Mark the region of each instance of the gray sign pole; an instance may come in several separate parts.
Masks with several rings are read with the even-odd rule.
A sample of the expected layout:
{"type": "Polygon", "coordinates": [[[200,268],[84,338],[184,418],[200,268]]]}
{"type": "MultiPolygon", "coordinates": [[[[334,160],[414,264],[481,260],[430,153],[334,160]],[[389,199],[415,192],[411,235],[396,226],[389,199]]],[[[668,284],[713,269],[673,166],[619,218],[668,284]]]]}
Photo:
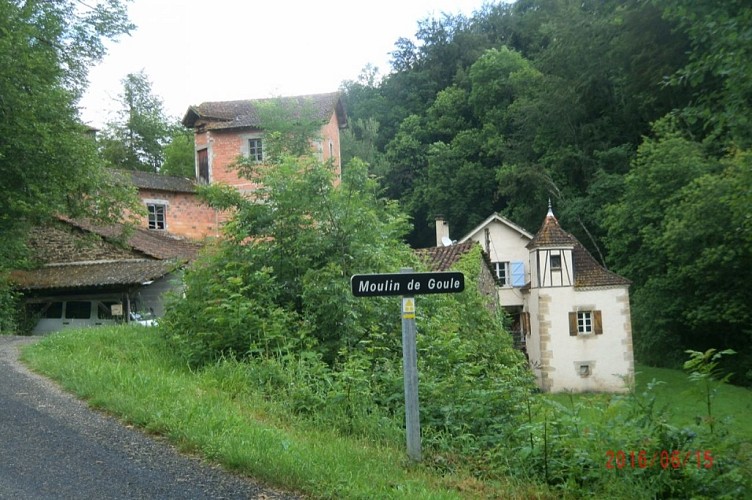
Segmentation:
{"type": "MultiPolygon", "coordinates": [[[[409,458],[417,462],[421,460],[421,445],[419,411],[418,390],[417,349],[415,312],[415,296],[402,296],[402,321],[403,365],[405,400],[406,430],[407,451],[409,458]]],[[[402,268],[401,273],[411,273],[413,268],[402,268]]]]}

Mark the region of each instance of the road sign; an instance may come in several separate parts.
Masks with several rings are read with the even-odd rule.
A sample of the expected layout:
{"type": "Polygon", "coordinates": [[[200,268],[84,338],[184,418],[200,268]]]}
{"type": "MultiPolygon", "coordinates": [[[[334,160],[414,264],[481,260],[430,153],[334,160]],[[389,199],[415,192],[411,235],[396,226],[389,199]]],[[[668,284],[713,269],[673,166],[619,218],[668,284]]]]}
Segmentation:
{"type": "Polygon", "coordinates": [[[375,274],[353,275],[351,279],[351,287],[353,295],[358,297],[381,296],[411,296],[425,294],[448,293],[458,293],[464,291],[464,275],[460,272],[427,272],[423,273],[397,273],[375,274]]]}
{"type": "Polygon", "coordinates": [[[464,275],[460,272],[436,272],[414,273],[412,268],[404,268],[401,273],[355,275],[351,276],[351,287],[353,295],[360,297],[387,296],[402,295],[402,318],[403,376],[405,395],[405,415],[407,448],[408,456],[414,461],[419,462],[421,458],[420,426],[418,390],[416,323],[416,307],[414,295],[442,293],[456,293],[464,291],[464,275]]]}

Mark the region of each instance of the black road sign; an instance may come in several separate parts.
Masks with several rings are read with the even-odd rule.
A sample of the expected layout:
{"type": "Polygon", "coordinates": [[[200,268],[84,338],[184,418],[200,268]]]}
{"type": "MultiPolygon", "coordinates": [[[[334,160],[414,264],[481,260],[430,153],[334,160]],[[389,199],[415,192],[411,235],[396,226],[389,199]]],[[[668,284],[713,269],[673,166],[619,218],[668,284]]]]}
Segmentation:
{"type": "Polygon", "coordinates": [[[460,272],[426,272],[424,273],[398,273],[353,275],[351,279],[351,286],[353,295],[358,297],[381,296],[408,296],[425,294],[448,293],[458,293],[464,291],[464,275],[460,272]]]}

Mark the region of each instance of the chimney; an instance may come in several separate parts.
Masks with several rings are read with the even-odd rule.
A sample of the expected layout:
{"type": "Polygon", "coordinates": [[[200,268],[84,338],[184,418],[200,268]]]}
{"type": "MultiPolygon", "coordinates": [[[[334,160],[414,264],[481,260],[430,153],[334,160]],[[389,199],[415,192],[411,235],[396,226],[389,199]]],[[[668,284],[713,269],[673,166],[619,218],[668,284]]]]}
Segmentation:
{"type": "Polygon", "coordinates": [[[449,236],[449,225],[444,219],[442,215],[438,215],[435,217],[436,231],[436,246],[451,246],[451,240],[449,236]]]}

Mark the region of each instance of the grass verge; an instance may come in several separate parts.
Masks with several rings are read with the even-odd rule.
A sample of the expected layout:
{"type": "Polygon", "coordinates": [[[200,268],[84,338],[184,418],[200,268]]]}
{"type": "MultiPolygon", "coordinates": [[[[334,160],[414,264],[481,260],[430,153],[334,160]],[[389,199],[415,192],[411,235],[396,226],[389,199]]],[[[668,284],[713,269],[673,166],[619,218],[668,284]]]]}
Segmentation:
{"type": "Polygon", "coordinates": [[[282,409],[253,389],[245,366],[239,363],[223,362],[204,370],[192,372],[180,365],[166,352],[155,330],[135,327],[116,327],[66,332],[50,336],[24,350],[21,357],[31,368],[56,380],[66,389],[86,400],[91,406],[111,413],[128,423],[166,437],[183,451],[197,453],[230,469],[276,486],[321,498],[546,498],[545,489],[512,480],[503,484],[478,481],[468,474],[439,475],[427,467],[407,463],[403,448],[345,437],[285,415],[282,409]]]}

